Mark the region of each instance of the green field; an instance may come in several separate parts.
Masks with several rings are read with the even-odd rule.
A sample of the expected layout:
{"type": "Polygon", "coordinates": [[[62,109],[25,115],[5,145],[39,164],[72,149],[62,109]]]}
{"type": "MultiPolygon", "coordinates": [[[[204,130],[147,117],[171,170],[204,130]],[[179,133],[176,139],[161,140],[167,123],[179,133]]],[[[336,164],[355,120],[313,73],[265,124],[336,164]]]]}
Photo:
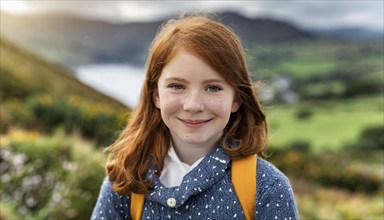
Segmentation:
{"type": "Polygon", "coordinates": [[[300,141],[308,142],[315,152],[320,152],[324,150],[339,149],[349,143],[353,143],[357,141],[362,131],[367,128],[374,127],[383,126],[384,119],[383,110],[383,97],[379,96],[367,98],[357,98],[348,100],[328,101],[313,103],[302,103],[290,106],[285,105],[267,107],[266,109],[270,132],[270,144],[273,146],[282,147],[286,146],[290,143],[300,141]],[[302,119],[298,118],[297,114],[304,110],[309,112],[310,116],[302,119]]]}

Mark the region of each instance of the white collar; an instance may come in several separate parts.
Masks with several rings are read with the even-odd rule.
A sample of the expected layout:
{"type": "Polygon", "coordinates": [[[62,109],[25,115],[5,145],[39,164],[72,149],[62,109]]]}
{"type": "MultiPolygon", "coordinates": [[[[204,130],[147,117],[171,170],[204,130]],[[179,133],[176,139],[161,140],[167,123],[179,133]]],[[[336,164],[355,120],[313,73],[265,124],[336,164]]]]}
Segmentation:
{"type": "Polygon", "coordinates": [[[194,168],[202,161],[204,157],[201,158],[197,160],[194,164],[190,165],[187,164],[181,161],[180,160],[173,146],[171,146],[168,151],[164,161],[164,166],[160,176],[160,180],[163,185],[169,188],[172,187],[176,186],[180,186],[181,183],[184,176],[188,173],[194,168]]]}

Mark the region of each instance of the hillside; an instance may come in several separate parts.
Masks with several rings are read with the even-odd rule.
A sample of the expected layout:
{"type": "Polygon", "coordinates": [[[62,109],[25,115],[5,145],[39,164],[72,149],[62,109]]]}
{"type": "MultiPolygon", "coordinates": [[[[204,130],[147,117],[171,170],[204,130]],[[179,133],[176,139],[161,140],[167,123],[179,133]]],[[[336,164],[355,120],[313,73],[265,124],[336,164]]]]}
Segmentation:
{"type": "MultiPolygon", "coordinates": [[[[165,20],[153,21],[155,22],[114,24],[93,20],[87,20],[82,18],[59,15],[31,15],[17,16],[1,13],[1,34],[30,49],[54,61],[59,62],[67,66],[76,66],[91,63],[129,63],[139,65],[143,65],[145,61],[148,48],[158,29],[165,20]]],[[[271,42],[291,40],[298,40],[312,38],[312,36],[304,31],[300,30],[288,23],[274,20],[257,18],[258,19],[250,19],[235,13],[228,13],[217,14],[217,18],[235,30],[240,36],[246,45],[258,42],[271,42]]]]}
{"type": "Polygon", "coordinates": [[[225,24],[234,29],[237,34],[238,34],[245,44],[263,43],[270,42],[293,41],[297,41],[307,39],[312,39],[316,37],[309,33],[304,30],[301,30],[293,25],[283,21],[276,20],[265,18],[256,18],[252,19],[244,17],[236,13],[230,12],[224,12],[219,15],[220,20],[225,24]]]}
{"type": "Polygon", "coordinates": [[[0,38],[0,52],[1,56],[0,63],[0,71],[1,81],[0,96],[3,101],[12,98],[24,99],[30,96],[36,95],[40,93],[46,93],[63,99],[72,96],[76,96],[90,102],[99,103],[104,103],[118,109],[122,109],[126,108],[124,105],[97,91],[81,83],[66,69],[56,64],[47,62],[37,56],[36,55],[18,47],[9,41],[2,38],[0,38]]]}

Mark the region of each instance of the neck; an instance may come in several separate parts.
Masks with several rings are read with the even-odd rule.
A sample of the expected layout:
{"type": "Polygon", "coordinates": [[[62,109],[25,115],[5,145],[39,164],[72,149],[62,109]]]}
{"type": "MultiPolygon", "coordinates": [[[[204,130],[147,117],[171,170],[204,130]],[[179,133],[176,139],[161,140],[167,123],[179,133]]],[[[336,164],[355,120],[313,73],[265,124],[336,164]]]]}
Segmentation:
{"type": "Polygon", "coordinates": [[[194,146],[185,146],[185,145],[181,147],[176,145],[174,145],[175,152],[176,152],[180,160],[185,163],[189,165],[191,165],[195,163],[196,161],[205,156],[206,156],[213,147],[207,148],[208,147],[194,146]]]}
{"type": "Polygon", "coordinates": [[[172,136],[172,143],[176,153],[181,161],[189,165],[191,165],[199,159],[207,155],[216,145],[222,134],[220,134],[215,137],[211,138],[208,140],[202,143],[195,143],[197,144],[188,143],[180,139],[176,136],[172,136]]]}

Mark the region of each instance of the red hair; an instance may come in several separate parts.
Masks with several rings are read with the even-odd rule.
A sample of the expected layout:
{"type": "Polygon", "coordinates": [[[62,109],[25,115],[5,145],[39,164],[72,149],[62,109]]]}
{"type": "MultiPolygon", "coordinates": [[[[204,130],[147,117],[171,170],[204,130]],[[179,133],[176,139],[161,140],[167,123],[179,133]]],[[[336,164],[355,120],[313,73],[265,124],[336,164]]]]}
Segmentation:
{"type": "Polygon", "coordinates": [[[237,101],[241,104],[239,110],[232,114],[219,142],[228,155],[233,159],[239,158],[253,154],[263,154],[267,141],[267,127],[264,113],[255,93],[250,76],[246,66],[244,50],[239,39],[235,33],[222,24],[204,16],[193,15],[168,21],[157,34],[151,46],[146,66],[146,77],[142,90],[139,104],[132,114],[126,127],[115,142],[107,149],[110,154],[106,166],[106,170],[113,185],[113,189],[120,194],[139,193],[145,193],[151,188],[152,182],[145,179],[151,162],[155,165],[159,176],[163,166],[165,156],[171,143],[169,130],[163,122],[159,111],[154,104],[152,98],[154,92],[157,88],[157,83],[163,69],[170,61],[179,48],[184,48],[200,57],[219,73],[234,88],[237,101]],[[230,145],[234,142],[238,143],[236,147],[230,145]]]}

